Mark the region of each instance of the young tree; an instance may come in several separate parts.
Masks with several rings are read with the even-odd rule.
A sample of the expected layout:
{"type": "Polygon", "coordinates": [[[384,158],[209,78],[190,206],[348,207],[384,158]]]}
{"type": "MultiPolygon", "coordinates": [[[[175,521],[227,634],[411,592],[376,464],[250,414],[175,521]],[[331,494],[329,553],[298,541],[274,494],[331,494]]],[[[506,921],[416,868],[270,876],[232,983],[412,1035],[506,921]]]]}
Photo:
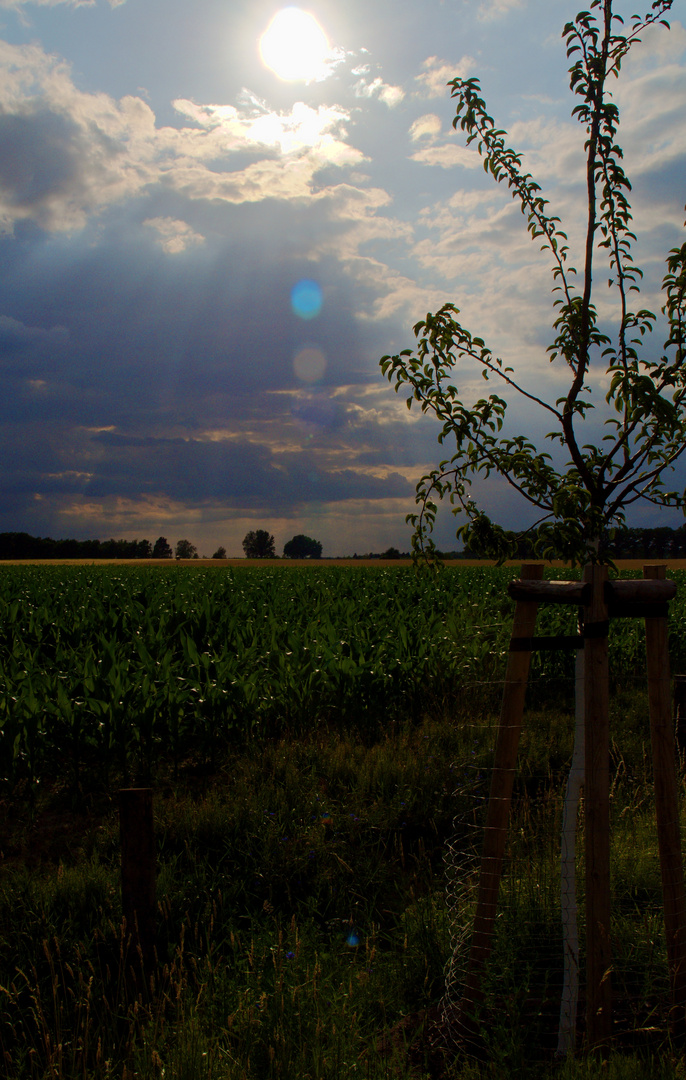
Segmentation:
{"type": "Polygon", "coordinates": [[[274,536],[269,534],[266,530],[262,529],[249,531],[244,538],[242,544],[244,552],[246,558],[252,558],[256,559],[265,558],[275,558],[275,545],[274,536]]]}
{"type": "Polygon", "coordinates": [[[321,558],[322,550],[322,543],[303,534],[298,534],[285,544],[283,549],[283,553],[286,558],[302,559],[307,558],[317,559],[321,558]]]}
{"type": "Polygon", "coordinates": [[[414,550],[431,554],[436,550],[430,538],[439,500],[448,495],[456,514],[466,515],[456,533],[471,549],[506,559],[515,543],[470,495],[471,479],[498,474],[539,514],[534,529],[537,555],[569,557],[573,562],[608,561],[613,527],[624,523],[626,509],[639,502],[685,508],[686,492],[667,490],[664,481],[686,448],[686,374],[684,340],[686,325],[686,243],[669,251],[663,285],[666,339],[662,350],[648,343],[657,318],[651,311],[630,306],[643,274],[632,258],[631,185],[622,168],[622,151],[617,142],[619,111],[610,94],[611,80],[619,77],[622,61],[647,27],[664,21],[673,0],[656,0],[647,15],[632,15],[630,29],[613,9],[613,0],[597,0],[564,27],[571,89],[577,100],[572,113],[584,128],[587,207],[579,273],[569,263],[568,240],[531,175],[523,171],[521,156],[506,146],[505,135],[488,115],[478,79],[455,78],[450,85],[458,106],[453,124],[467,133],[467,144],[474,144],[495,181],[506,183],[525,216],[530,237],[552,256],[553,338],[548,350],[550,361],[568,367],[567,393],[553,402],[526,386],[502,360],[458,322],[459,308],[449,303],[414,326],[417,348],[381,358],[381,369],[398,391],[409,389],[408,408],[415,401],[440,421],[439,443],[455,441],[455,453],[418,482],[419,513],[407,516],[415,528],[414,550]],[[501,394],[517,394],[547,418],[554,455],[542,451],[525,435],[510,434],[505,427],[507,401],[501,394]],[[594,263],[600,254],[607,259],[616,300],[615,328],[601,322],[593,299],[594,263]],[[499,388],[470,405],[462,399],[456,379],[464,362],[499,388]]]}

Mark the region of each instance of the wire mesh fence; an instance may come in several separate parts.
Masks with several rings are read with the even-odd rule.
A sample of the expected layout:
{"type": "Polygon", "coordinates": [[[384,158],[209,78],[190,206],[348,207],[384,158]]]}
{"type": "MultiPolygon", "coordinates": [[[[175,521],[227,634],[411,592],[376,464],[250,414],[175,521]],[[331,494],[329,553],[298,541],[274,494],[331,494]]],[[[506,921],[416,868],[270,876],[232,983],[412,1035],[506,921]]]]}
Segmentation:
{"type": "MultiPolygon", "coordinates": [[[[530,698],[549,701],[547,707],[527,710],[513,782],[512,804],[505,837],[502,868],[490,939],[484,940],[477,912],[480,888],[493,869],[483,855],[498,724],[475,724],[469,757],[457,765],[461,810],[445,852],[446,896],[452,937],[441,1006],[440,1041],[449,1054],[489,1059],[529,1061],[562,1057],[585,1048],[587,1035],[585,829],[582,744],[575,747],[574,700],[580,678],[568,669],[564,681],[556,677],[562,708],[550,706],[551,680],[546,676],[531,680],[530,698]]],[[[611,962],[605,976],[612,986],[612,1043],[617,1046],[654,1048],[666,1045],[675,1032],[667,949],[645,676],[625,676],[612,698],[610,770],[610,853],[611,915],[609,933],[611,962]]]]}

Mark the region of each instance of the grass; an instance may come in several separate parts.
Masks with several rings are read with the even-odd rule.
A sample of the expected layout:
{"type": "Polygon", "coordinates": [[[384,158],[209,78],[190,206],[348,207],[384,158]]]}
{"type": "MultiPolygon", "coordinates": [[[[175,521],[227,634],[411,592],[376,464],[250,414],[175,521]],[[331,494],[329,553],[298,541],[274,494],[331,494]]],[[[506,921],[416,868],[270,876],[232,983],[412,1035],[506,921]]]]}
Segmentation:
{"type": "Polygon", "coordinates": [[[74,809],[71,792],[53,785],[35,804],[5,802],[0,910],[0,1048],[8,1080],[99,1080],[111,1077],[147,1080],[226,1080],[443,1077],[447,1080],[483,1080],[487,1077],[611,1077],[622,1080],[648,1075],[676,1080],[685,1076],[682,1059],[669,1045],[663,1018],[665,974],[644,700],[630,687],[614,703],[616,740],[613,756],[615,986],[628,1011],[620,1017],[626,1037],[603,1065],[584,1059],[554,1062],[555,1011],[542,1003],[559,993],[559,905],[556,866],[564,767],[571,753],[570,715],[552,706],[527,714],[498,930],[489,979],[481,1061],[448,1051],[438,1009],[455,932],[468,939],[472,901],[468,871],[479,841],[470,823],[487,779],[493,724],[491,717],[433,718],[370,743],[334,732],[248,745],[202,769],[192,760],[160,777],[155,791],[159,963],[154,979],[143,973],[120,917],[118,820],[109,794],[93,792],[74,809]],[[446,902],[447,842],[456,856],[463,899],[458,907],[446,902]],[[639,1038],[637,1027],[660,1029],[639,1038]]]}
{"type": "MultiPolygon", "coordinates": [[[[173,570],[160,617],[142,599],[151,579],[97,572],[98,604],[85,605],[79,581],[51,572],[21,579],[33,602],[18,601],[9,578],[3,579],[7,614],[4,662],[17,679],[5,685],[6,718],[21,698],[28,733],[0,787],[0,1057],[8,1080],[261,1080],[265,1077],[319,1080],[354,1077],[459,1080],[652,1076],[686,1080],[682,1056],[670,1045],[666,1021],[667,985],[640,624],[618,620],[612,632],[613,983],[617,998],[617,1039],[607,1061],[553,1058],[561,978],[558,865],[562,796],[572,749],[573,661],[567,653],[534,657],[493,953],[486,972],[478,1054],[456,1054],[440,1014],[449,959],[458,973],[470,935],[481,832],[511,609],[497,572],[430,581],[422,595],[410,571],[350,576],[333,568],[325,575],[235,576],[215,598],[198,590],[201,579],[173,570]],[[146,972],[121,918],[116,790],[134,779],[154,785],[158,877],[157,966],[146,972]],[[243,723],[239,737],[219,737],[214,695],[231,683],[216,667],[228,657],[245,680],[261,724],[243,723]],[[126,718],[147,718],[136,705],[144,681],[130,646],[141,637],[140,654],[180,676],[156,675],[147,735],[126,718]],[[245,590],[235,622],[236,642],[253,626],[253,652],[230,657],[223,623],[232,584],[245,590]],[[171,685],[183,698],[185,729],[168,742],[171,685]],[[109,635],[101,653],[90,645],[91,606],[109,635]],[[311,698],[294,706],[290,687],[303,687],[303,669],[311,683],[311,698]],[[51,611],[57,597],[72,604],[58,631],[51,611]],[[86,689],[92,700],[92,733],[80,720],[86,689]],[[309,591],[307,603],[294,601],[296,583],[309,591]],[[316,601],[319,620],[305,618],[316,601]],[[334,599],[348,606],[334,617],[334,599]]],[[[683,662],[686,610],[675,603],[669,623],[673,658],[683,662]]],[[[543,612],[539,633],[562,632],[558,609],[543,612]]],[[[8,723],[1,734],[10,750],[15,738],[8,723]]]]}

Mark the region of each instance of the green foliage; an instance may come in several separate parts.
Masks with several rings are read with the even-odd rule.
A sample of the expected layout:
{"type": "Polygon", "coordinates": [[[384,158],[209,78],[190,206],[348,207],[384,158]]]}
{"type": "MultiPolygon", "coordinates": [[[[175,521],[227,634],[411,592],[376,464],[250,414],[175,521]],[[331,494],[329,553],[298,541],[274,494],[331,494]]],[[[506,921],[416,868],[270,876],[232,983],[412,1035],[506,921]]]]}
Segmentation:
{"type": "MultiPolygon", "coordinates": [[[[49,1076],[62,1080],[134,1075],[144,1078],[183,1075],[184,1062],[198,1067],[188,1075],[257,1078],[276,1076],[335,1078],[348,1075],[383,1076],[392,1050],[402,1059],[405,1046],[376,1048],[381,1034],[401,1017],[427,1005],[439,994],[449,928],[435,893],[444,837],[455,813],[451,760],[466,738],[455,726],[426,725],[367,748],[332,733],[227,755],[209,793],[181,783],[156,795],[159,974],[151,993],[125,977],[135,961],[127,946],[119,899],[119,841],[116,814],[94,822],[86,853],[27,869],[4,866],[0,888],[0,1054],[7,1080],[49,1076]]],[[[15,854],[4,835],[5,855],[15,854]]]]}
{"type": "Polygon", "coordinates": [[[595,0],[562,30],[570,60],[570,88],[579,101],[572,112],[585,131],[587,199],[586,239],[579,272],[568,263],[568,238],[532,176],[522,170],[522,157],[506,145],[505,134],[488,114],[477,79],[455,78],[450,85],[458,106],[453,124],[467,133],[467,145],[475,143],[486,170],[499,183],[505,182],[525,216],[530,237],[552,256],[554,337],[548,349],[550,361],[568,367],[568,392],[553,403],[526,388],[507,364],[458,322],[459,308],[450,302],[414,325],[417,348],[381,358],[381,369],[398,391],[409,390],[408,407],[415,401],[442,424],[438,442],[456,443],[456,452],[420,480],[416,490],[420,513],[407,516],[415,528],[414,551],[435,551],[430,537],[437,511],[437,500],[447,496],[465,520],[456,533],[473,549],[505,560],[513,550],[512,541],[470,495],[471,481],[498,474],[538,513],[536,545],[540,555],[569,558],[576,562],[607,560],[607,541],[612,528],[624,522],[626,509],[639,501],[684,508],[686,493],[666,490],[663,479],[686,449],[686,243],[669,251],[663,286],[667,335],[661,356],[643,348],[657,321],[653,312],[628,307],[631,293],[638,293],[642,272],[633,261],[629,181],[621,166],[622,152],[616,141],[620,115],[607,87],[610,79],[618,77],[623,59],[646,27],[663,20],[673,0],[657,0],[645,16],[632,16],[630,31],[617,33],[624,20],[612,11],[612,0],[595,0]],[[547,437],[559,449],[553,454],[541,450],[525,435],[510,435],[505,427],[508,393],[514,392],[540,411],[552,427],[547,437]],[[617,325],[612,333],[601,324],[591,295],[596,254],[606,256],[617,301],[617,325]],[[466,404],[454,381],[464,361],[500,386],[500,391],[466,404]],[[605,431],[598,445],[594,436],[600,414],[605,431]]]}
{"type": "Polygon", "coordinates": [[[173,551],[166,538],[162,536],[160,536],[155,543],[152,550],[152,558],[159,559],[166,558],[171,559],[173,556],[173,551]]]}
{"type": "Polygon", "coordinates": [[[302,559],[307,558],[317,559],[321,558],[322,550],[322,543],[303,534],[298,534],[284,545],[283,553],[286,558],[302,559]]]}
{"type": "Polygon", "coordinates": [[[198,559],[198,552],[196,546],[186,539],[182,539],[177,542],[175,552],[175,557],[178,559],[198,559]]]}
{"type": "MultiPolygon", "coordinates": [[[[326,729],[354,731],[367,743],[390,729],[456,710],[473,715],[498,704],[509,641],[512,606],[505,589],[516,569],[460,566],[437,575],[418,575],[412,567],[346,568],[314,564],[305,572],[282,564],[273,568],[183,568],[174,563],[163,569],[109,566],[60,567],[50,566],[5,567],[0,575],[0,788],[65,774],[75,789],[127,779],[149,780],[159,768],[185,760],[210,761],[222,747],[326,729]]],[[[644,669],[643,626],[636,620],[615,620],[610,635],[611,671],[618,684],[644,669]]],[[[574,667],[571,653],[549,652],[534,655],[530,700],[538,704],[558,699],[574,667]]],[[[686,589],[681,588],[670,608],[670,645],[675,671],[686,666],[686,589]]],[[[539,614],[539,632],[551,636],[576,632],[576,611],[548,605],[539,614]]]]}
{"type": "Polygon", "coordinates": [[[395,570],[312,567],[306,574],[284,565],[271,569],[182,569],[175,565],[165,572],[129,567],[7,567],[0,576],[0,780],[35,779],[68,762],[77,786],[84,768],[148,775],[161,755],[177,761],[187,752],[210,758],[221,744],[315,729],[323,724],[349,725],[371,739],[379,729],[441,708],[450,693],[467,679],[496,673],[506,652],[505,628],[475,634],[472,627],[476,611],[493,624],[503,603],[504,576],[476,569],[447,575],[442,582],[418,579],[410,567],[395,570]]]}
{"type": "Polygon", "coordinates": [[[153,547],[147,539],[130,541],[110,539],[105,541],[94,539],[78,541],[74,539],[55,540],[49,537],[35,537],[25,532],[0,533],[0,559],[22,560],[27,559],[144,559],[152,557],[153,547]]]}
{"type": "Polygon", "coordinates": [[[242,542],[245,557],[253,559],[271,558],[275,558],[275,544],[273,535],[262,529],[248,531],[242,542]]]}
{"type": "Polygon", "coordinates": [[[560,709],[528,712],[515,787],[512,828],[493,958],[485,982],[482,1060],[454,1055],[436,1024],[446,962],[456,935],[472,926],[471,892],[453,909],[446,900],[444,874],[446,840],[459,844],[456,868],[465,877],[480,844],[470,772],[487,774],[496,722],[467,723],[459,715],[384,736],[369,747],[349,734],[325,731],[230,752],[215,760],[216,773],[193,780],[191,771],[155,790],[159,970],[155,981],[144,988],[121,920],[118,819],[105,799],[80,815],[61,814],[55,801],[22,837],[18,814],[11,815],[19,836],[2,827],[3,869],[0,884],[0,1053],[6,1080],[110,1080],[114,1077],[262,1080],[266,1077],[319,1080],[440,1077],[444,1080],[575,1080],[587,1077],[684,1079],[683,1056],[672,1055],[666,1034],[667,982],[645,700],[634,688],[613,716],[613,972],[617,1010],[631,1050],[613,1049],[608,1063],[572,1059],[552,1064],[560,965],[558,864],[562,792],[572,745],[572,717],[560,709]]]}

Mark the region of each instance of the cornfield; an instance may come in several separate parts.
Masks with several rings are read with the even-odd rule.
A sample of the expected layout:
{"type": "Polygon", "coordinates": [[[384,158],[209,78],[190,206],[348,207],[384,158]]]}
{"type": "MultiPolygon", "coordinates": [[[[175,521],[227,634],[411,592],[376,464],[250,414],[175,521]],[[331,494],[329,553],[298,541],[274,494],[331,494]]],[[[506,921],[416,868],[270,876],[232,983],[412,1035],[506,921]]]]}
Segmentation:
{"type": "MultiPolygon", "coordinates": [[[[59,770],[78,785],[84,769],[98,771],[106,781],[113,769],[123,781],[148,778],[160,757],[177,763],[188,755],[211,758],[219,747],[252,739],[303,733],[324,725],[352,731],[372,741],[381,731],[433,714],[497,705],[511,627],[512,604],[505,589],[516,570],[490,567],[447,568],[435,574],[407,568],[220,568],[70,567],[37,565],[0,567],[0,784],[35,783],[59,770]]],[[[639,620],[622,620],[612,625],[611,668],[615,680],[643,673],[643,628],[639,620]]],[[[532,693],[558,692],[569,680],[573,658],[564,652],[537,655],[532,674],[532,693]]],[[[547,635],[574,633],[576,612],[562,608],[542,608],[538,630],[547,635]]],[[[671,612],[672,663],[684,662],[686,607],[679,593],[671,612]]],[[[555,569],[548,576],[569,576],[555,569]]]]}

